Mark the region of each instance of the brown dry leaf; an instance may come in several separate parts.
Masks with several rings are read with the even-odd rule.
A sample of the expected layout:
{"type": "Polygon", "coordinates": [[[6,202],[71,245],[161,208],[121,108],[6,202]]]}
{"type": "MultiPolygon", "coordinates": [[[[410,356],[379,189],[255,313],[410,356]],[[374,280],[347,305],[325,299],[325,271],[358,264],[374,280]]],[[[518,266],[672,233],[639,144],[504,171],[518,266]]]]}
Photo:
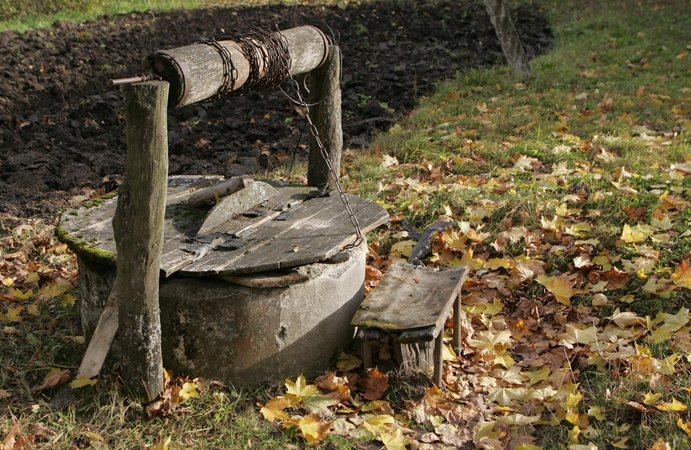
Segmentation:
{"type": "Polygon", "coordinates": [[[13,450],[15,445],[16,439],[15,437],[19,431],[19,423],[13,420],[13,426],[0,444],[0,450],[13,450]]]}
{"type": "Polygon", "coordinates": [[[47,389],[51,389],[59,387],[69,382],[71,377],[69,369],[65,369],[61,371],[54,371],[48,375],[41,386],[34,391],[39,392],[47,389]]]}
{"type": "Polygon", "coordinates": [[[364,390],[363,397],[368,400],[372,401],[377,400],[382,397],[384,393],[389,387],[388,374],[384,374],[380,373],[377,367],[367,369],[368,378],[362,379],[359,381],[360,388],[364,390]]]}
{"type": "Polygon", "coordinates": [[[653,445],[646,450],[671,450],[671,447],[669,443],[665,442],[663,438],[659,438],[653,445]]]}
{"type": "Polygon", "coordinates": [[[607,289],[611,290],[615,290],[625,286],[629,279],[629,275],[615,267],[608,271],[601,274],[602,278],[607,281],[607,289]]]}
{"type": "Polygon", "coordinates": [[[317,387],[328,396],[333,397],[341,401],[348,400],[351,394],[347,377],[338,377],[333,373],[328,373],[318,377],[314,382],[317,387]]]}
{"type": "Polygon", "coordinates": [[[691,267],[683,258],[680,264],[676,267],[674,272],[671,277],[672,280],[675,285],[689,289],[691,289],[691,267]]]}

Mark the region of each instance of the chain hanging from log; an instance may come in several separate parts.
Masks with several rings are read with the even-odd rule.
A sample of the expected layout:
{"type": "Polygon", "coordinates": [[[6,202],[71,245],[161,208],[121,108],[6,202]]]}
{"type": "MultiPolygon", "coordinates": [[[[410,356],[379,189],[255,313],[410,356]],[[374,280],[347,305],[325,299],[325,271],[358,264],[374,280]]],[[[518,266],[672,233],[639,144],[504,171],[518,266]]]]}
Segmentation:
{"type": "Polygon", "coordinates": [[[280,32],[263,27],[253,29],[246,33],[233,32],[217,35],[199,40],[194,44],[205,44],[210,45],[219,52],[223,62],[223,82],[215,95],[208,100],[213,100],[231,95],[242,95],[250,91],[263,90],[277,86],[290,74],[291,60],[287,40],[280,32]],[[242,53],[249,63],[250,68],[247,80],[238,90],[234,89],[238,73],[233,63],[230,51],[224,46],[219,44],[219,41],[233,41],[238,44],[242,53]]]}

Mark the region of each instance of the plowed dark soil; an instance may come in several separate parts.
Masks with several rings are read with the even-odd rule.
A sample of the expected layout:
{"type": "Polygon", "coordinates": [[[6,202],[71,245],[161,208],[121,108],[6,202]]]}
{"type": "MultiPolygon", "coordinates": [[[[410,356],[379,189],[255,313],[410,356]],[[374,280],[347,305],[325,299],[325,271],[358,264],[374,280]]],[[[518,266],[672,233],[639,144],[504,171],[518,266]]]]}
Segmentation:
{"type": "MultiPolygon", "coordinates": [[[[253,27],[278,25],[281,30],[321,21],[338,34],[343,56],[343,124],[345,145],[354,148],[366,147],[377,130],[386,130],[441,79],[454,77],[458,70],[504,63],[504,58],[482,2],[416,2],[384,1],[346,9],[300,6],[277,6],[257,8],[180,11],[158,14],[148,12],[105,17],[83,24],[55,23],[52,29],[34,30],[24,34],[0,32],[0,213],[23,217],[39,216],[52,219],[74,196],[92,190],[103,193],[116,188],[124,173],[125,143],[122,97],[118,89],[107,86],[108,79],[135,75],[141,59],[153,51],[187,45],[202,37],[229,31],[247,31],[253,27]]],[[[260,170],[270,164],[285,163],[296,147],[300,158],[307,155],[306,147],[297,145],[305,121],[279,88],[206,103],[190,105],[169,112],[170,174],[239,174],[260,170]]],[[[537,7],[523,7],[513,12],[517,28],[530,57],[547,50],[553,41],[547,23],[537,7]]]]}

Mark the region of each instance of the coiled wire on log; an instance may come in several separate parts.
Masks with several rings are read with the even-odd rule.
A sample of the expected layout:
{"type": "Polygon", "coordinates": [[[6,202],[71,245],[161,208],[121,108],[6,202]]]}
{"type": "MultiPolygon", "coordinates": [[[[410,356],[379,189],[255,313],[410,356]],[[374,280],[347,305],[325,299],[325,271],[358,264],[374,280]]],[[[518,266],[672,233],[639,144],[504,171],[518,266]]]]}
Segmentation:
{"type": "Polygon", "coordinates": [[[280,84],[283,79],[290,75],[291,59],[286,38],[281,34],[277,28],[273,30],[266,27],[257,27],[245,33],[234,32],[221,34],[199,40],[194,44],[204,44],[209,45],[217,51],[221,57],[223,65],[223,82],[214,96],[208,100],[214,100],[232,95],[243,95],[249,91],[269,89],[280,84]],[[238,44],[243,55],[249,63],[249,72],[247,80],[237,90],[235,86],[238,78],[238,71],[235,67],[230,51],[220,43],[222,41],[233,41],[238,44]]]}

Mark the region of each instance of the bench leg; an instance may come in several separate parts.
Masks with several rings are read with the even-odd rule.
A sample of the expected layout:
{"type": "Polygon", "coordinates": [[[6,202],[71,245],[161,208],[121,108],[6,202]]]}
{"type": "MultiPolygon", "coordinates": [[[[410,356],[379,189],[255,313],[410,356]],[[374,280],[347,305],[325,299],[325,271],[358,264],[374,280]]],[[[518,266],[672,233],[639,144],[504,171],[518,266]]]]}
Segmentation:
{"type": "Polygon", "coordinates": [[[362,340],[362,344],[363,364],[365,369],[371,368],[372,364],[372,347],[370,343],[366,341],[362,340]]]}
{"type": "Polygon", "coordinates": [[[443,348],[444,344],[443,339],[443,330],[441,330],[438,335],[435,341],[434,354],[434,382],[441,390],[442,384],[443,355],[443,348]]]}
{"type": "Polygon", "coordinates": [[[458,353],[460,349],[461,339],[461,296],[460,292],[456,299],[454,304],[453,317],[453,347],[454,351],[458,353]]]}

